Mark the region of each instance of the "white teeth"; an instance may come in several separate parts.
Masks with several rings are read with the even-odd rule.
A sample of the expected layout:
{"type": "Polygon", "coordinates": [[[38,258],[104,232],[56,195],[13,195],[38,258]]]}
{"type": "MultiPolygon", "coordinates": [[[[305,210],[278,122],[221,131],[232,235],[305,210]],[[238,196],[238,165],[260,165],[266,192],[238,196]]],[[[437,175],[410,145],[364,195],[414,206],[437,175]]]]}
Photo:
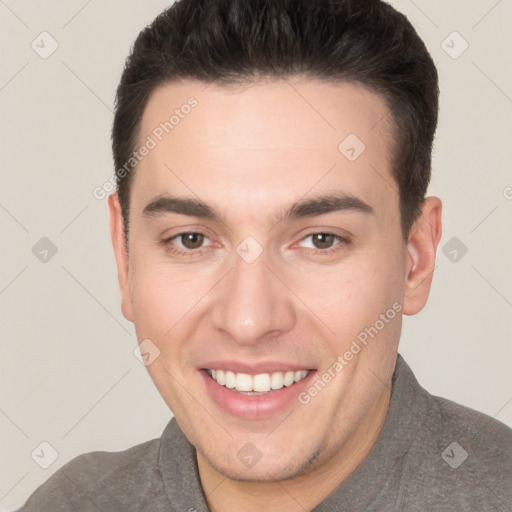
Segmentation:
{"type": "Polygon", "coordinates": [[[271,375],[270,383],[271,389],[276,390],[281,389],[283,386],[283,374],[280,372],[276,372],[271,375]]]}
{"type": "Polygon", "coordinates": [[[293,370],[285,373],[283,381],[284,386],[289,386],[293,384],[294,382],[294,374],[293,370]]]}
{"type": "Polygon", "coordinates": [[[236,383],[235,387],[237,391],[246,391],[244,392],[252,391],[252,378],[250,375],[241,373],[237,373],[236,376],[236,383]]]}
{"type": "Polygon", "coordinates": [[[216,375],[214,378],[219,384],[224,385],[226,384],[226,380],[224,371],[220,370],[216,370],[216,375]]]}
{"type": "Polygon", "coordinates": [[[270,391],[271,387],[271,376],[268,374],[258,374],[253,377],[253,381],[252,386],[254,391],[261,392],[266,392],[270,391]]]}
{"type": "Polygon", "coordinates": [[[301,380],[307,375],[307,371],[296,371],[294,375],[294,380],[295,382],[299,382],[301,380]]]}
{"type": "Polygon", "coordinates": [[[230,389],[235,388],[236,382],[234,373],[230,371],[226,371],[225,376],[225,386],[230,389]]]}
{"type": "Polygon", "coordinates": [[[304,379],[310,373],[306,370],[268,373],[253,375],[242,373],[236,373],[229,371],[211,369],[207,372],[217,383],[231,389],[236,389],[237,392],[246,393],[256,392],[257,393],[264,393],[283,388],[283,386],[289,386],[304,379]]]}

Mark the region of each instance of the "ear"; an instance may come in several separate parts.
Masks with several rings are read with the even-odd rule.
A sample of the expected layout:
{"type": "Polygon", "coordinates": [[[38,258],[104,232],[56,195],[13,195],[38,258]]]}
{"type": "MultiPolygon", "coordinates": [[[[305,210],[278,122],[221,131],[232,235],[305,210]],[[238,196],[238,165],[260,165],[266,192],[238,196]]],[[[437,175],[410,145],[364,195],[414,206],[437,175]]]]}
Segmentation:
{"type": "Polygon", "coordinates": [[[412,227],[406,247],[407,255],[407,270],[404,291],[403,313],[407,315],[413,315],[422,310],[427,301],[431,286],[435,264],[436,251],[442,234],[442,225],[441,221],[442,203],[438,197],[427,197],[422,206],[421,214],[412,227]]]}
{"type": "Polygon", "coordinates": [[[133,322],[133,315],[130,292],[129,279],[129,261],[125,237],[123,217],[118,195],[115,193],[109,196],[108,201],[110,221],[110,228],[111,238],[117,266],[119,284],[121,295],[121,306],[124,317],[128,320],[133,322]]]}

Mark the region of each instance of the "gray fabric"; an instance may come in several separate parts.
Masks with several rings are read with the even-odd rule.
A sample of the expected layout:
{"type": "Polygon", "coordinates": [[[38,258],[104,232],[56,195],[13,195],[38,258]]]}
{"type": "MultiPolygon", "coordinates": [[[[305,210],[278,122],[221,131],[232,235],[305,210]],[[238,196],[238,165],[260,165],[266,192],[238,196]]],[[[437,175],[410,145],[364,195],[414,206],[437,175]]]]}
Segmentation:
{"type": "MultiPolygon", "coordinates": [[[[432,396],[420,386],[402,357],[398,355],[392,383],[392,395],[387,417],[379,439],[368,456],[348,479],[315,508],[313,512],[385,512],[389,511],[482,512],[512,512],[512,429],[490,417],[442,398],[432,396]],[[469,455],[462,463],[464,451],[469,455]]],[[[21,512],[194,512],[209,512],[200,483],[194,449],[173,418],[166,427],[160,439],[154,439],[121,452],[94,452],[78,456],[61,468],[31,495],[21,512]]]]}

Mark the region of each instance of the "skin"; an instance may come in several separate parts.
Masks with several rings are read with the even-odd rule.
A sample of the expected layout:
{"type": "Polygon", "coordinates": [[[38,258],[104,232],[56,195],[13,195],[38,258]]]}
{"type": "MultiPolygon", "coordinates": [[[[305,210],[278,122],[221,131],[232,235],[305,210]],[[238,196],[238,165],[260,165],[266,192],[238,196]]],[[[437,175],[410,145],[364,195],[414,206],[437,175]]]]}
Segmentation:
{"type": "Polygon", "coordinates": [[[402,314],[416,315],[427,302],[441,229],[441,200],[429,196],[406,241],[400,229],[398,189],[390,171],[391,116],[382,98],[362,86],[344,83],[333,84],[297,77],[236,87],[216,86],[192,81],[166,84],[153,92],[142,119],[140,141],[192,95],[199,103],[137,166],[131,191],[129,244],[126,252],[120,207],[116,194],[109,197],[112,241],[116,257],[124,316],[135,324],[138,340],[150,339],[160,350],[160,356],[147,367],[151,378],[196,450],[201,480],[211,511],[311,510],[347,478],[369,453],[380,432],[388,410],[391,383],[401,331],[402,314]],[[275,360],[301,364],[322,374],[348,349],[357,335],[373,324],[397,301],[403,308],[306,406],[296,401],[280,413],[252,421],[227,414],[207,395],[198,369],[210,360],[235,359],[249,362],[275,360]],[[374,212],[343,211],[292,220],[278,218],[294,202],[335,190],[354,195],[369,204],[374,212]],[[143,216],[144,207],[161,194],[200,199],[221,213],[224,222],[172,213],[143,216]],[[337,148],[348,134],[355,134],[365,143],[366,150],[352,163],[337,148]],[[200,254],[175,254],[171,250],[193,251],[180,236],[165,244],[161,241],[187,231],[206,234],[200,254]],[[235,250],[247,236],[252,236],[264,251],[249,265],[235,250]],[[236,454],[249,441],[261,452],[261,459],[251,468],[243,464],[236,454]],[[316,244],[310,233],[332,233],[350,241],[333,238],[330,246],[316,244]]]}

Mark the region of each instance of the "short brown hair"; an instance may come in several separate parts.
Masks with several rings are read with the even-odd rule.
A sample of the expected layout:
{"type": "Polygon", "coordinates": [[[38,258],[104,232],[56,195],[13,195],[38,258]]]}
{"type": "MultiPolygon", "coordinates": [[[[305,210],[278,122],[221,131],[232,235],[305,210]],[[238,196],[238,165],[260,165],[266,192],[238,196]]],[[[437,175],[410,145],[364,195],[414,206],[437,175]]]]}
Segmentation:
{"type": "Polygon", "coordinates": [[[424,44],[406,17],[384,2],[376,0],[180,0],[163,12],[139,34],[129,56],[117,91],[115,115],[112,133],[112,143],[119,195],[127,236],[128,230],[129,198],[133,172],[126,172],[126,165],[136,146],[143,114],[150,95],[156,87],[166,82],[188,79],[225,84],[256,81],[263,76],[271,78],[301,75],[328,81],[340,81],[361,83],[382,96],[394,117],[392,172],[398,186],[402,232],[406,240],[414,220],[418,218],[430,179],[432,145],[437,124],[439,95],[437,70],[424,44]]]}

